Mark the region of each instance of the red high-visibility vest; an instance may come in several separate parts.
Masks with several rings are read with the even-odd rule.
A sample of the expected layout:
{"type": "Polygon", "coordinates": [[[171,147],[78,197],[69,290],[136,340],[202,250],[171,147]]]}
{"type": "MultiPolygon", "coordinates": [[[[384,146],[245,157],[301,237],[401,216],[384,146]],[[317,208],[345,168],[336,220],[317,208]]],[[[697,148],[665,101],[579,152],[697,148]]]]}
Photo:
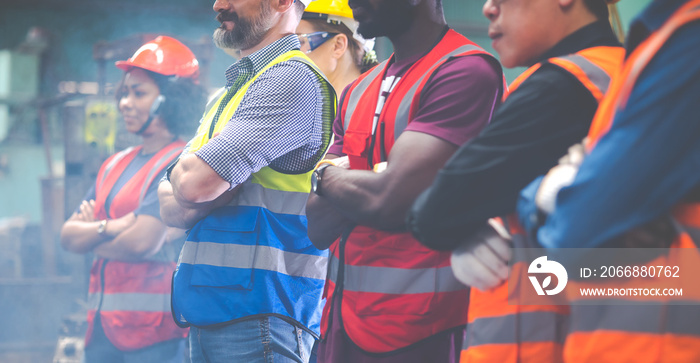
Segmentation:
{"type": "MultiPolygon", "coordinates": [[[[695,301],[688,305],[668,304],[665,298],[656,298],[658,304],[572,306],[571,330],[565,344],[564,352],[565,362],[700,362],[700,325],[698,319],[700,312],[696,295],[686,298],[695,301]]],[[[700,21],[700,0],[692,0],[685,4],[631,53],[624,63],[619,77],[615,78],[608,94],[598,110],[589,133],[588,150],[592,150],[600,138],[609,131],[617,112],[624,108],[638,77],[670,37],[681,27],[691,22],[700,21]]],[[[677,235],[668,254],[649,262],[648,266],[671,266],[678,265],[679,254],[697,253],[697,249],[700,244],[700,202],[683,202],[668,212],[676,223],[677,235]],[[693,249],[677,253],[674,248],[684,248],[693,249]]],[[[691,284],[696,284],[696,277],[692,276],[691,284]]]]}
{"type": "MultiPolygon", "coordinates": [[[[470,299],[469,314],[469,322],[461,356],[461,362],[561,362],[563,358],[563,344],[566,337],[569,309],[567,305],[509,305],[508,300],[508,287],[506,283],[485,292],[472,288],[470,299]]],[[[529,68],[510,85],[509,92],[513,92],[544,63],[554,64],[571,73],[586,87],[597,101],[601,101],[608,88],[612,76],[616,74],[624,56],[624,48],[600,46],[585,49],[570,55],[552,58],[529,68]]],[[[515,248],[537,247],[527,237],[514,215],[505,217],[515,248]]],[[[520,262],[511,267],[515,270],[527,271],[528,266],[520,262]]]]}
{"type": "MultiPolygon", "coordinates": [[[[94,261],[90,274],[88,305],[88,327],[85,344],[89,344],[94,325],[95,316],[99,312],[103,330],[112,344],[120,350],[127,351],[143,348],[166,340],[186,337],[188,330],[177,327],[170,313],[170,298],[171,278],[176,266],[173,256],[169,256],[164,251],[153,256],[149,261],[132,263],[99,258],[94,261]]],[[[127,149],[112,156],[103,163],[98,174],[96,184],[95,215],[97,219],[113,219],[121,217],[136,209],[144,197],[148,188],[170,163],[180,154],[185,143],[180,140],[171,143],[158,152],[125,184],[113,199],[109,207],[109,211],[105,210],[105,201],[120,175],[141,150],[141,146],[127,149]]]]}
{"type": "MultiPolygon", "coordinates": [[[[337,241],[331,246],[330,265],[324,294],[327,298],[321,326],[323,335],[327,331],[330,309],[336,297],[341,299],[341,323],[349,338],[363,350],[376,353],[392,352],[449,329],[466,325],[469,289],[455,279],[450,267],[450,253],[433,251],[423,246],[408,233],[390,233],[359,225],[344,239],[337,241]]],[[[381,86],[388,63],[384,62],[363,75],[351,86],[341,104],[341,114],[345,128],[343,152],[348,155],[351,169],[371,170],[374,164],[384,161],[395,141],[413,118],[419,106],[421,92],[433,73],[450,58],[475,55],[493,57],[477,45],[453,30],[449,30],[438,44],[427,54],[416,62],[402,77],[386,100],[377,125],[376,138],[372,137],[372,126],[381,86]]]]}

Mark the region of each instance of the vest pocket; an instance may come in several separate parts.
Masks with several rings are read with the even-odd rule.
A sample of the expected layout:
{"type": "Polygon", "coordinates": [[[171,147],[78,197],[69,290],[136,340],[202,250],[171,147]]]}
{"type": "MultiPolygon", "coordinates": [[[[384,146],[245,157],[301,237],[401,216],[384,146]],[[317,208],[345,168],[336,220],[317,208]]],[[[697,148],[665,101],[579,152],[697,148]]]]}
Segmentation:
{"type": "Polygon", "coordinates": [[[371,134],[368,132],[362,132],[348,129],[345,132],[343,139],[343,153],[347,154],[347,155],[365,158],[367,157],[370,146],[371,134]]]}
{"type": "Polygon", "coordinates": [[[253,269],[258,249],[257,213],[251,214],[236,215],[235,218],[212,215],[200,223],[192,232],[188,240],[197,241],[190,282],[194,286],[202,286],[217,287],[244,290],[251,290],[253,286],[253,269]]]}

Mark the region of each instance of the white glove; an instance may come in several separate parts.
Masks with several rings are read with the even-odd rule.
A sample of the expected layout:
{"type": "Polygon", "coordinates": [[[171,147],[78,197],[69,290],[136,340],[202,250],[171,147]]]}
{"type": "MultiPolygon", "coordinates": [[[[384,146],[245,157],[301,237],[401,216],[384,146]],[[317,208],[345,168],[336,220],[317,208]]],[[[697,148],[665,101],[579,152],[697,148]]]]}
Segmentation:
{"type": "Polygon", "coordinates": [[[568,149],[568,154],[559,159],[559,164],[553,168],[545,175],[535,196],[535,202],[538,208],[547,214],[551,214],[555,208],[557,195],[561,189],[572,184],[578,172],[579,167],[585,158],[585,149],[583,144],[575,144],[568,149]]]}
{"type": "Polygon", "coordinates": [[[485,291],[497,286],[507,279],[509,271],[508,262],[512,256],[510,237],[502,226],[493,226],[499,222],[490,220],[488,226],[477,233],[473,240],[452,252],[451,259],[451,267],[456,278],[466,285],[485,291]]]}

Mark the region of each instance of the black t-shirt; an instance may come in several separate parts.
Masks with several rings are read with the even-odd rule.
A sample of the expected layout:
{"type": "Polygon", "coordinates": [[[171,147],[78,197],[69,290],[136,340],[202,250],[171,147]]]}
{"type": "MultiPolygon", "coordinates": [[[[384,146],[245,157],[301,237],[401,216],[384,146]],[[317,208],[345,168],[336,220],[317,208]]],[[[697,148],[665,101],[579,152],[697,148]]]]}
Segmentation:
{"type": "MultiPolygon", "coordinates": [[[[586,135],[598,105],[591,93],[570,73],[557,66],[545,63],[519,86],[507,99],[496,112],[491,122],[477,137],[461,147],[439,173],[432,185],[418,197],[408,215],[408,227],[420,241],[430,248],[441,250],[452,250],[461,242],[470,236],[490,218],[514,212],[519,191],[538,176],[547,172],[567,151],[568,147],[581,141],[586,135]]],[[[586,26],[571,34],[543,55],[537,62],[553,57],[568,55],[593,46],[620,46],[608,23],[600,21],[586,26]]]]}

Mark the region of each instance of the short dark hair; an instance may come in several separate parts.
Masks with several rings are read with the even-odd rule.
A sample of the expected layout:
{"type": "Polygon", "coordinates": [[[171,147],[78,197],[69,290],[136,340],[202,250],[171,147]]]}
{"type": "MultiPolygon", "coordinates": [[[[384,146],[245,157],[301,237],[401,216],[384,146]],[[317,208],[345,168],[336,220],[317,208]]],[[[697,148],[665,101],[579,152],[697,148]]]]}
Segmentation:
{"type": "Polygon", "coordinates": [[[608,20],[609,16],[609,12],[607,2],[604,0],[585,0],[584,2],[587,8],[600,20],[608,20]]]}
{"type": "MultiPolygon", "coordinates": [[[[190,78],[186,78],[173,76],[167,76],[146,70],[144,71],[152,78],[159,88],[160,94],[164,96],[165,100],[159,109],[158,113],[168,129],[173,134],[189,138],[194,134],[198,125],[198,121],[201,117],[207,102],[207,94],[203,87],[193,82],[190,78]]],[[[123,84],[125,73],[120,84],[116,89],[115,96],[118,103],[123,94],[121,84],[123,84]]]]}

